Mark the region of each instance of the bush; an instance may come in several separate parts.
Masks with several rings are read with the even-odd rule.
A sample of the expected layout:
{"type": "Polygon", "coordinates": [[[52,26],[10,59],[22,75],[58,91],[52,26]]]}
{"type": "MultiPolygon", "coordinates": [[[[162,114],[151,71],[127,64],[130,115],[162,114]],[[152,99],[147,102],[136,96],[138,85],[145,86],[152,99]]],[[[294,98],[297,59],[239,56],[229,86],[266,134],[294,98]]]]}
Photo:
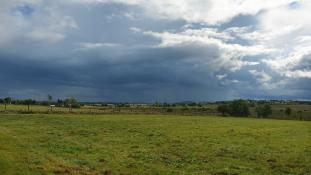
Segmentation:
{"type": "Polygon", "coordinates": [[[225,104],[222,104],[217,106],[217,111],[223,115],[230,113],[229,112],[229,106],[225,104]]]}
{"type": "Polygon", "coordinates": [[[80,108],[80,104],[78,102],[75,98],[71,97],[72,98],[67,98],[64,103],[65,103],[65,107],[80,108]]]}
{"type": "Polygon", "coordinates": [[[290,116],[292,111],[290,107],[287,107],[285,110],[285,114],[288,116],[290,116]]]}
{"type": "Polygon", "coordinates": [[[247,101],[243,100],[234,100],[233,102],[229,104],[229,114],[233,116],[238,116],[247,117],[249,114],[249,109],[247,101]]]}
{"type": "Polygon", "coordinates": [[[174,111],[173,110],[172,108],[168,108],[167,111],[168,112],[170,113],[174,111]]]}
{"type": "Polygon", "coordinates": [[[268,104],[263,105],[265,106],[261,106],[261,105],[256,107],[256,109],[257,117],[261,117],[265,118],[272,114],[272,110],[270,105],[268,104]]]}

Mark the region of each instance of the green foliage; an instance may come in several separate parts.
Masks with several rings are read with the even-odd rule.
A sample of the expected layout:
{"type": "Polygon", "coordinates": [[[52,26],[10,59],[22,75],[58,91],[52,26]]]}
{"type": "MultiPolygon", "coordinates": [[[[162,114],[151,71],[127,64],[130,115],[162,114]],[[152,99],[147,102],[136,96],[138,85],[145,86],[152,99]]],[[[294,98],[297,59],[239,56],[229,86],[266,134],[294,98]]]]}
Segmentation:
{"type": "Polygon", "coordinates": [[[66,107],[79,108],[80,108],[80,106],[78,102],[74,97],[70,97],[70,98],[65,99],[64,103],[66,107]]]}
{"type": "Polygon", "coordinates": [[[285,110],[285,114],[288,116],[290,116],[292,112],[291,108],[289,107],[288,106],[285,110]]]}
{"type": "Polygon", "coordinates": [[[265,105],[262,106],[262,105],[257,106],[255,110],[256,110],[257,116],[257,117],[261,117],[265,118],[272,114],[272,109],[270,105],[269,104],[265,104],[265,105]]]}
{"type": "Polygon", "coordinates": [[[217,112],[221,113],[222,115],[229,114],[233,116],[248,117],[250,113],[248,103],[246,100],[235,100],[228,104],[221,104],[217,106],[217,112]]]}
{"type": "Polygon", "coordinates": [[[229,107],[227,104],[221,104],[217,106],[217,111],[223,115],[228,114],[230,112],[229,107]]]}
{"type": "MultiPolygon", "coordinates": [[[[177,114],[184,115],[203,115],[203,116],[219,114],[221,113],[229,117],[232,114],[230,104],[230,102],[227,102],[206,104],[202,107],[197,106],[179,105],[167,107],[156,107],[151,104],[126,104],[128,103],[117,104],[119,103],[108,105],[104,103],[81,103],[77,102],[78,106],[72,106],[77,108],[72,111],[68,104],[68,99],[67,101],[67,105],[65,105],[63,100],[59,99],[53,103],[55,106],[52,111],[47,101],[39,102],[33,102],[30,107],[32,113],[63,113],[90,114],[88,113],[97,114],[125,113],[146,114],[169,114],[173,111],[176,116],[177,114]],[[221,106],[225,105],[224,110],[217,106],[221,106]],[[114,110],[115,107],[118,110],[114,110]]],[[[268,115],[266,118],[284,119],[303,120],[311,120],[311,105],[307,104],[296,104],[292,105],[282,104],[265,103],[261,103],[261,105],[256,104],[257,108],[259,106],[263,108],[265,104],[269,104],[271,106],[273,113],[268,115]],[[295,111],[294,115],[285,115],[285,111],[286,107],[290,107],[292,111],[295,111]]],[[[25,105],[27,105],[24,100],[18,100],[14,99],[11,103],[13,105],[0,104],[0,112],[19,113],[25,112],[27,108],[25,105]]],[[[256,107],[249,107],[249,117],[263,116],[257,114],[256,107]]],[[[245,101],[249,105],[249,101],[245,101]]],[[[236,116],[242,116],[240,115],[233,115],[236,116]]]]}
{"type": "Polygon", "coordinates": [[[26,105],[27,105],[28,109],[29,112],[30,109],[30,105],[35,103],[35,101],[31,99],[27,99],[22,102],[26,105]]]}
{"type": "Polygon", "coordinates": [[[37,103],[35,102],[37,101],[30,99],[25,99],[23,102],[23,104],[29,105],[37,103]]]}
{"type": "Polygon", "coordinates": [[[4,103],[6,104],[10,104],[12,100],[13,99],[9,97],[5,97],[7,98],[4,98],[4,103]]]}
{"type": "Polygon", "coordinates": [[[247,101],[240,99],[242,100],[235,100],[231,103],[229,105],[229,114],[233,116],[237,116],[246,117],[250,114],[248,105],[247,101]]]}
{"type": "Polygon", "coordinates": [[[53,99],[53,97],[52,96],[48,94],[48,99],[49,103],[51,103],[53,99]]]}
{"type": "Polygon", "coordinates": [[[60,107],[64,105],[64,101],[61,99],[57,99],[56,106],[60,107]]]}
{"type": "Polygon", "coordinates": [[[169,113],[173,112],[173,109],[171,108],[167,108],[166,112],[167,111],[169,113]]]}

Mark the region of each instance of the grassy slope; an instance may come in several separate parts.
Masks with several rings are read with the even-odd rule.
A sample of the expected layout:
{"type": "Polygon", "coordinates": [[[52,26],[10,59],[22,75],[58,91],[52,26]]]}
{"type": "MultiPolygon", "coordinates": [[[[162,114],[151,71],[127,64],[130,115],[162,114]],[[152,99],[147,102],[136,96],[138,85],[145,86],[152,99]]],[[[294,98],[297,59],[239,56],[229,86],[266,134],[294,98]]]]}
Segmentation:
{"type": "Polygon", "coordinates": [[[251,119],[243,118],[199,117],[175,116],[157,116],[129,115],[125,116],[115,115],[111,116],[45,115],[0,115],[0,174],[120,174],[118,173],[129,174],[311,174],[311,122],[251,119]]]}

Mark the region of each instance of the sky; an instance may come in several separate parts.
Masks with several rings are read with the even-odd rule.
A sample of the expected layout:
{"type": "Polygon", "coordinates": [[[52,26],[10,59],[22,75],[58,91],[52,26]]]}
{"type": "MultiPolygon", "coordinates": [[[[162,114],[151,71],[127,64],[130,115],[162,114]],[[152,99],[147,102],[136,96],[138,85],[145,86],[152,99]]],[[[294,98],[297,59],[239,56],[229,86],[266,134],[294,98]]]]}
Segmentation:
{"type": "Polygon", "coordinates": [[[81,101],[140,102],[216,101],[241,98],[256,99],[278,99],[311,100],[311,0],[157,0],[0,0],[0,97],[27,98],[46,100],[49,93],[56,99],[61,98],[74,97],[81,101]]]}

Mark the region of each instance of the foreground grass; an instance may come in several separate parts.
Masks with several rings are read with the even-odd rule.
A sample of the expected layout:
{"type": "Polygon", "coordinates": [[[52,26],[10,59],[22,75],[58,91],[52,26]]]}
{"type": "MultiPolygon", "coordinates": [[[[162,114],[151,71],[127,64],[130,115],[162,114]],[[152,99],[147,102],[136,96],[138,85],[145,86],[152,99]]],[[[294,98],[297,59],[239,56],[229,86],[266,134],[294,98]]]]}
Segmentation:
{"type": "Polygon", "coordinates": [[[0,115],[0,174],[217,174],[221,175],[230,174],[311,174],[311,122],[272,120],[249,119],[244,118],[198,117],[182,116],[112,115],[0,115]]]}

